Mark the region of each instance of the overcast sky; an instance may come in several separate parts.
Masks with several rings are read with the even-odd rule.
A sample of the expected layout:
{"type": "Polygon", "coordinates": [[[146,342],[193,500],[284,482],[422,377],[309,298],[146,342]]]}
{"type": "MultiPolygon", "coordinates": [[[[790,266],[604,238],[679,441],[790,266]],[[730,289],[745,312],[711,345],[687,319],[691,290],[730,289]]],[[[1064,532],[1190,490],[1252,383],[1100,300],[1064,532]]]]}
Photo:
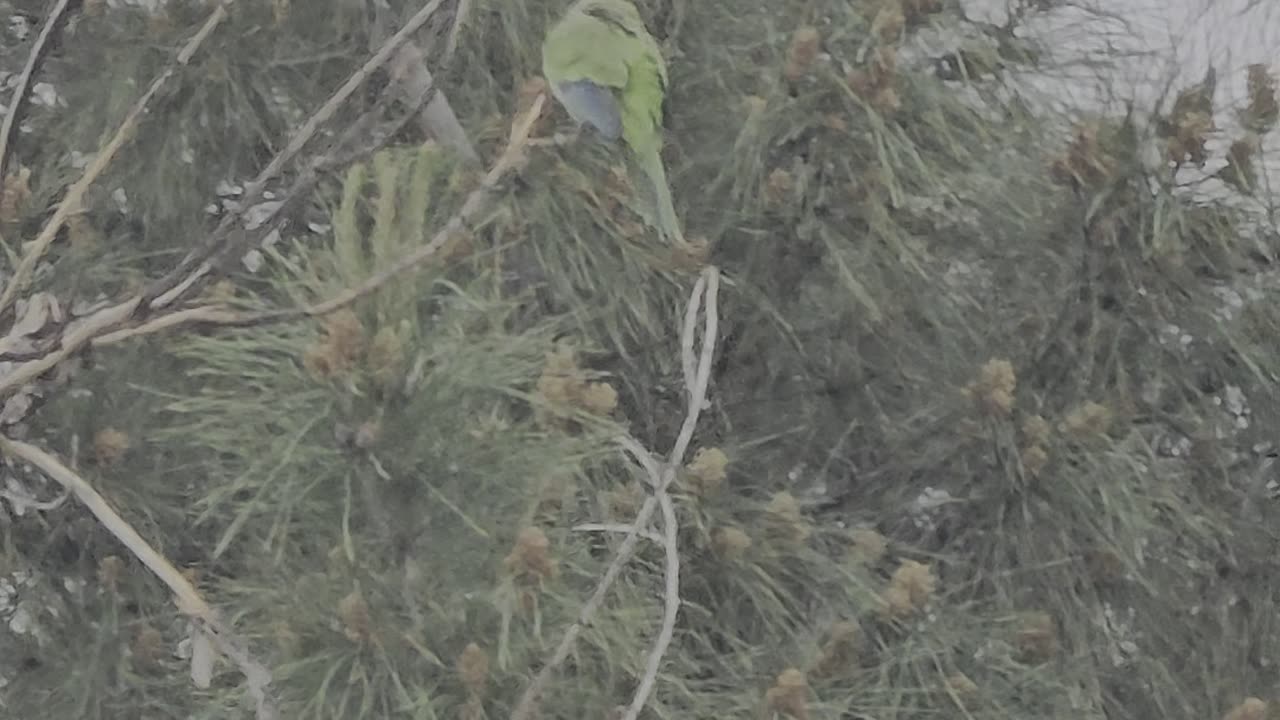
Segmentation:
{"type": "MultiPolygon", "coordinates": [[[[1048,41],[1056,60],[1069,64],[1054,76],[1036,78],[1033,83],[1047,98],[1059,98],[1067,109],[1102,102],[1109,93],[1112,100],[1134,98],[1139,108],[1149,108],[1172,79],[1173,93],[1202,79],[1211,62],[1217,71],[1216,122],[1222,130],[1209,147],[1214,156],[1205,169],[1210,174],[1226,164],[1221,154],[1237,134],[1234,109],[1246,105],[1246,67],[1253,63],[1266,63],[1275,77],[1280,71],[1280,0],[1068,0],[1073,6],[1051,12],[1029,27],[1033,34],[1048,41]],[[1115,64],[1104,72],[1096,66],[1070,65],[1093,53],[1106,53],[1115,64]]],[[[1005,0],[961,0],[969,16],[1003,24],[1009,3],[1005,0]]],[[[1266,136],[1261,163],[1274,188],[1280,191],[1280,129],[1266,136]]]]}
{"type": "MultiPolygon", "coordinates": [[[[1163,82],[1171,72],[1178,71],[1185,80],[1198,81],[1211,61],[1219,70],[1219,94],[1233,90],[1243,98],[1245,67],[1251,63],[1266,63],[1277,69],[1280,56],[1280,0],[1077,0],[1069,7],[1055,11],[1033,27],[1037,34],[1053,39],[1060,53],[1070,55],[1083,48],[1102,49],[1107,43],[1125,50],[1146,53],[1119,67],[1120,76],[1132,89],[1163,82]]],[[[1004,21],[1006,0],[962,0],[969,15],[995,22],[1004,21]]]]}

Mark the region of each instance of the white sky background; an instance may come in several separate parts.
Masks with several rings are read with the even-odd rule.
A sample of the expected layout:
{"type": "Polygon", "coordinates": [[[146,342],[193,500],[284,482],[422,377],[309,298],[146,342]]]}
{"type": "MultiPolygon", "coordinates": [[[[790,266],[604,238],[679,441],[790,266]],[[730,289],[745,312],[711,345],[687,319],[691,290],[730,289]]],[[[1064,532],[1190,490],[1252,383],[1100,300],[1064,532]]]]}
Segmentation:
{"type": "MultiPolygon", "coordinates": [[[[1209,142],[1210,158],[1201,177],[1210,175],[1225,165],[1225,149],[1240,134],[1235,112],[1247,105],[1246,68],[1251,63],[1267,64],[1274,78],[1280,71],[1280,0],[1068,0],[1072,5],[1044,13],[1029,13],[1037,19],[1027,27],[1028,33],[1045,41],[1053,59],[1046,66],[1060,69],[1022,77],[1022,81],[1050,106],[1071,112],[1108,107],[1111,112],[1124,112],[1123,100],[1132,99],[1138,111],[1149,110],[1169,87],[1162,109],[1167,110],[1179,91],[1202,80],[1211,63],[1216,68],[1215,121],[1219,129],[1209,142]],[[1084,61],[1109,56],[1111,66],[1104,68],[1084,61]]],[[[1274,204],[1280,191],[1280,129],[1265,137],[1263,153],[1256,160],[1261,188],[1253,206],[1274,204]]],[[[960,0],[969,17],[1002,25],[1007,17],[1008,0],[960,0]]],[[[1210,180],[1199,190],[1216,195],[1221,181],[1210,180]]]]}
{"type": "MultiPolygon", "coordinates": [[[[1055,55],[1064,60],[1079,59],[1083,52],[1112,48],[1144,55],[1116,61],[1115,74],[1107,79],[1119,83],[1116,90],[1135,92],[1140,99],[1152,99],[1172,75],[1177,78],[1174,88],[1200,81],[1211,61],[1218,69],[1218,103],[1230,100],[1243,101],[1245,88],[1244,70],[1251,63],[1267,63],[1274,71],[1280,68],[1280,0],[1085,0],[1040,16],[1030,30],[1048,41],[1055,55]]],[[[961,0],[970,17],[1000,24],[1005,20],[1007,3],[1003,0],[961,0]]],[[[1073,95],[1084,88],[1072,88],[1073,95]]]]}

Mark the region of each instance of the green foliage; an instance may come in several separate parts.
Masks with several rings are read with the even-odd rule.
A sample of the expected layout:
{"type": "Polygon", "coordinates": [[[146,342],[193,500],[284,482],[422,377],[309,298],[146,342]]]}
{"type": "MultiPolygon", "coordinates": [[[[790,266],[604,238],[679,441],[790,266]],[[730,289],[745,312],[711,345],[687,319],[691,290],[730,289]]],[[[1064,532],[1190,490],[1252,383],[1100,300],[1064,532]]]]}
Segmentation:
{"type": "MultiPolygon", "coordinates": [[[[922,718],[1211,717],[1270,686],[1265,661],[1276,656],[1271,526],[1260,447],[1276,421],[1274,284],[1256,257],[1272,242],[1245,210],[1186,196],[1149,150],[1167,151],[1134,117],[1049,118],[1032,111],[1001,69],[1036,56],[1003,54],[980,69],[955,49],[961,80],[949,80],[905,48],[923,27],[966,29],[965,21],[925,0],[903,4],[900,22],[868,3],[638,2],[670,61],[666,162],[690,238],[703,238],[726,275],[713,388],[693,447],[711,451],[683,467],[674,489],[680,524],[681,610],[647,715],[665,718],[800,716],[922,718]],[[1256,295],[1223,305],[1225,282],[1246,274],[1256,295]]],[[[685,414],[676,338],[697,259],[675,257],[639,224],[621,148],[586,141],[564,148],[540,146],[469,231],[423,268],[397,277],[338,313],[299,322],[181,334],[98,349],[50,397],[27,435],[64,453],[157,549],[185,569],[267,662],[290,717],[507,717],[616,555],[620,534],[577,528],[584,523],[627,524],[645,499],[645,484],[613,442],[624,430],[661,456],[685,414]]],[[[346,3],[298,3],[277,21],[268,3],[245,3],[153,112],[133,149],[86,208],[102,238],[62,251],[38,281],[57,293],[114,294],[167,265],[208,222],[204,214],[218,181],[248,176],[365,55],[364,18],[346,3]],[[137,227],[111,223],[113,188],[126,188],[137,227]]],[[[21,717],[245,717],[238,676],[224,667],[210,690],[194,690],[174,649],[187,628],[160,586],[77,506],[4,519],[0,579],[25,570],[20,601],[36,632],[3,631],[4,712],[21,717]]],[[[476,186],[478,175],[436,144],[410,136],[322,183],[305,212],[330,224],[328,233],[287,229],[256,278],[212,292],[246,309],[308,306],[360,285],[431,240],[476,186]]],[[[77,26],[69,58],[106,69],[101,78],[62,78],[72,112],[36,111],[38,141],[19,144],[42,203],[73,173],[64,156],[100,143],[139,91],[127,78],[153,74],[201,19],[192,4],[157,24],[130,10],[77,26]]],[[[604,717],[635,690],[662,614],[663,552],[645,539],[542,699],[542,717],[604,717]]],[[[522,84],[540,70],[538,44],[559,6],[474,0],[450,63],[431,67],[485,157],[503,140],[522,84]]],[[[450,29],[444,21],[427,29],[434,64],[450,29]]]]}

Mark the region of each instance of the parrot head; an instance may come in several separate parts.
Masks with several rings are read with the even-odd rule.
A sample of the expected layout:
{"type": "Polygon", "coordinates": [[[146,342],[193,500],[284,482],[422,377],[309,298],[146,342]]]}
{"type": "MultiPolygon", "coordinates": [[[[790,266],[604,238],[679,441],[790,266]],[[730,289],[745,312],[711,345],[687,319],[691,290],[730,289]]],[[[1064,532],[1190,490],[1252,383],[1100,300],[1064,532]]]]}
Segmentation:
{"type": "Polygon", "coordinates": [[[625,33],[632,36],[647,32],[644,22],[636,6],[629,0],[580,0],[570,12],[577,11],[606,23],[616,25],[625,33]]]}

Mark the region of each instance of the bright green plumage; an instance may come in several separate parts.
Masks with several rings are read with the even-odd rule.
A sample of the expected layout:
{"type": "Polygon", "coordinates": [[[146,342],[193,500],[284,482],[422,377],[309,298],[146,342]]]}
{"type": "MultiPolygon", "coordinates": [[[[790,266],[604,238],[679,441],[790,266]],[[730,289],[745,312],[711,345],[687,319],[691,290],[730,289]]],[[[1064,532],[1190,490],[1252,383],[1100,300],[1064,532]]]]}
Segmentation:
{"type": "Polygon", "coordinates": [[[661,159],[663,104],[668,75],[659,46],[647,30],[636,8],[629,0],[578,0],[549,31],[543,45],[543,73],[555,96],[579,124],[590,124],[607,137],[621,136],[651,184],[657,207],[657,228],[666,239],[683,240],[661,159]]]}

